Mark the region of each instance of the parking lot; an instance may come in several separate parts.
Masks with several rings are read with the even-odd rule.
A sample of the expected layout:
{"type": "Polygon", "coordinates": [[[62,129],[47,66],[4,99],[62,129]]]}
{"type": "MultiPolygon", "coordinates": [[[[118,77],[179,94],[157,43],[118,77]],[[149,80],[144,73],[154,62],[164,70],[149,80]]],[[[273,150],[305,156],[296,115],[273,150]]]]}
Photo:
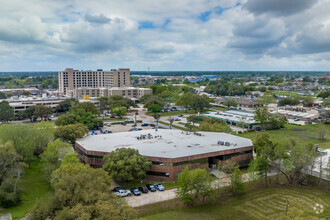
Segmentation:
{"type": "Polygon", "coordinates": [[[126,197],[125,198],[128,204],[129,205],[133,207],[137,207],[145,205],[154,203],[168,200],[173,199],[176,197],[175,190],[177,189],[168,189],[170,190],[152,192],[144,193],[143,193],[139,196],[134,196],[134,195],[126,197]]]}
{"type": "MultiPolygon", "coordinates": [[[[110,122],[106,122],[106,123],[104,123],[104,128],[103,126],[102,130],[109,130],[113,132],[114,133],[119,132],[123,132],[127,131],[131,128],[132,128],[133,123],[132,125],[132,123],[124,125],[119,124],[115,125],[112,125],[109,127],[105,125],[107,123],[108,123],[110,122]]],[[[142,130],[146,130],[151,129],[153,128],[150,126],[141,126],[141,123],[137,123],[137,128],[142,128],[142,130]]],[[[134,132],[133,130],[132,132],[134,132]]]]}

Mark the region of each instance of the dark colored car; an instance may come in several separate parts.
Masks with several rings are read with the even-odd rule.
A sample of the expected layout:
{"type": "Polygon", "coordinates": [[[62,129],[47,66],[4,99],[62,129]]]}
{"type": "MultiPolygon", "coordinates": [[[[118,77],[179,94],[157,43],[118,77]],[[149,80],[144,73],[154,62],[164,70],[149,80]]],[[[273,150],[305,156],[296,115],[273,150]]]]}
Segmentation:
{"type": "Polygon", "coordinates": [[[141,195],[141,192],[136,188],[132,188],[131,191],[135,196],[137,196],[141,195]]]}
{"type": "Polygon", "coordinates": [[[146,123],[142,123],[141,126],[148,126],[150,124],[146,123]]]}
{"type": "Polygon", "coordinates": [[[116,192],[117,192],[121,189],[124,189],[121,187],[116,187],[111,191],[116,192]]]}
{"type": "Polygon", "coordinates": [[[143,193],[148,193],[148,188],[144,186],[140,186],[139,188],[138,186],[138,190],[143,193]]]}
{"type": "Polygon", "coordinates": [[[146,188],[147,187],[149,191],[154,192],[156,191],[156,187],[152,184],[146,184],[146,188]]]}
{"type": "Polygon", "coordinates": [[[137,125],[138,124],[134,124],[130,127],[136,127],[137,125]]]}

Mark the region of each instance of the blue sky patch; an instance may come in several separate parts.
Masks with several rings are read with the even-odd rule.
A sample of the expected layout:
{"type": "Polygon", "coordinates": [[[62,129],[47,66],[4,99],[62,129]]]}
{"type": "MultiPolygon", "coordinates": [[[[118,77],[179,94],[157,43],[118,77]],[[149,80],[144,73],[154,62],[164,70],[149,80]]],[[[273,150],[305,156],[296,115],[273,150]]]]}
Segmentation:
{"type": "Polygon", "coordinates": [[[207,22],[209,20],[209,16],[211,13],[211,11],[207,11],[203,13],[199,16],[199,18],[200,20],[204,22],[207,22]]]}
{"type": "Polygon", "coordinates": [[[155,28],[152,22],[150,21],[141,21],[140,20],[138,29],[151,29],[155,28]]]}

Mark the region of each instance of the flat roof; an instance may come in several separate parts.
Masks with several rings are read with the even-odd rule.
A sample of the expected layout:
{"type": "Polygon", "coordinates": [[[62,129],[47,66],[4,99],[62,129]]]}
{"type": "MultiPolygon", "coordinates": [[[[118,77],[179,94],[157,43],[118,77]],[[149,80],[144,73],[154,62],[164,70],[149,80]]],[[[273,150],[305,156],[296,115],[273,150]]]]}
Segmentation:
{"type": "Polygon", "coordinates": [[[88,151],[109,152],[116,150],[118,148],[133,148],[138,150],[141,155],[153,157],[172,158],[176,158],[202,154],[234,149],[252,146],[252,140],[225,133],[211,132],[199,132],[202,136],[195,135],[194,133],[186,134],[188,133],[180,130],[164,129],[158,129],[158,132],[154,129],[149,129],[149,130],[104,134],[93,136],[88,136],[75,142],[88,151]],[[152,139],[145,138],[147,139],[138,140],[137,137],[148,134],[152,135],[152,139]],[[218,141],[222,141],[231,143],[230,146],[218,145],[218,141]]]}
{"type": "Polygon", "coordinates": [[[232,113],[228,113],[229,111],[224,112],[222,111],[218,111],[216,112],[207,112],[206,114],[202,114],[202,116],[204,116],[218,119],[229,122],[239,123],[243,123],[251,125],[259,124],[254,120],[254,117],[249,116],[245,116],[239,115],[232,113]]]}

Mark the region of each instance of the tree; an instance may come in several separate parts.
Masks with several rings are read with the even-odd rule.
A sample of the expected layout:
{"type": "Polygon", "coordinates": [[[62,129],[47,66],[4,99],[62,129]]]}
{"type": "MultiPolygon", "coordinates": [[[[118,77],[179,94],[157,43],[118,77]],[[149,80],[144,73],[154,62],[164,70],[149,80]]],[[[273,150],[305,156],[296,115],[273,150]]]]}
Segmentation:
{"type": "Polygon", "coordinates": [[[34,111],[33,115],[37,117],[41,117],[40,118],[42,121],[44,117],[47,117],[54,112],[53,108],[49,106],[39,105],[38,105],[34,107],[34,111]]]}
{"type": "Polygon", "coordinates": [[[265,125],[269,123],[270,113],[269,114],[267,106],[263,106],[263,107],[258,108],[255,113],[254,120],[260,124],[262,128],[263,131],[265,129],[265,125]]]}
{"type": "Polygon", "coordinates": [[[226,173],[231,175],[234,171],[236,166],[237,166],[237,162],[233,160],[226,160],[224,161],[219,161],[218,168],[222,171],[226,173]]]}
{"type": "Polygon", "coordinates": [[[98,98],[99,104],[99,109],[101,114],[104,114],[104,110],[105,111],[110,109],[110,103],[109,98],[105,97],[100,97],[98,98]]]}
{"type": "Polygon", "coordinates": [[[54,124],[47,121],[42,121],[34,125],[32,132],[33,132],[32,138],[34,141],[36,149],[35,148],[35,153],[36,155],[40,155],[47,146],[54,138],[55,125],[54,124]]]}
{"type": "Polygon", "coordinates": [[[77,109],[77,110],[73,112],[69,112],[60,116],[55,122],[56,125],[58,126],[62,126],[72,124],[81,123],[85,125],[90,129],[93,129],[94,127],[98,127],[103,125],[103,121],[102,120],[97,118],[95,114],[88,112],[87,112],[83,109],[77,109]]]}
{"type": "Polygon", "coordinates": [[[12,119],[14,118],[14,108],[10,106],[8,102],[4,101],[3,101],[1,102],[0,103],[0,121],[4,121],[7,122],[12,119]]]}
{"type": "Polygon", "coordinates": [[[151,161],[149,161],[147,157],[139,154],[138,150],[133,149],[129,148],[121,148],[111,152],[108,155],[104,156],[104,162],[103,169],[107,171],[112,178],[121,180],[122,181],[131,181],[136,179],[140,179],[144,178],[151,165],[151,161]]]}
{"type": "Polygon", "coordinates": [[[278,104],[280,105],[278,106],[293,105],[291,106],[298,105],[300,103],[299,99],[295,98],[284,98],[280,100],[278,104]]]}
{"type": "Polygon", "coordinates": [[[203,201],[207,198],[213,200],[215,196],[215,191],[212,186],[212,179],[208,171],[204,169],[197,169],[191,170],[186,166],[184,170],[179,174],[177,183],[178,185],[177,189],[176,194],[180,196],[182,201],[186,204],[193,204],[194,202],[203,201]]]}
{"type": "Polygon", "coordinates": [[[230,133],[231,131],[231,129],[227,123],[222,121],[223,120],[218,119],[208,118],[209,117],[204,117],[202,121],[200,123],[198,128],[202,131],[220,132],[230,133]]]}
{"type": "Polygon", "coordinates": [[[125,200],[116,196],[110,189],[111,179],[103,169],[94,169],[86,165],[79,163],[75,163],[73,164],[63,164],[52,174],[51,185],[54,191],[51,197],[45,201],[38,201],[32,211],[30,216],[32,220],[51,219],[119,219],[134,219],[134,212],[132,208],[126,204],[125,200]]]}
{"type": "Polygon", "coordinates": [[[30,91],[24,90],[22,94],[22,95],[26,96],[30,96],[31,95],[30,91]]]}
{"type": "Polygon", "coordinates": [[[34,154],[36,147],[35,139],[33,138],[35,130],[30,128],[30,126],[21,124],[8,124],[0,126],[0,143],[5,143],[9,141],[11,141],[17,153],[22,156],[23,160],[27,161],[29,165],[34,155],[34,154]]]}
{"type": "Polygon", "coordinates": [[[258,98],[258,102],[262,105],[265,106],[271,103],[275,102],[275,99],[273,95],[269,95],[265,94],[263,96],[258,98]]]}
{"type": "Polygon", "coordinates": [[[313,98],[309,96],[308,96],[304,98],[302,102],[304,106],[308,107],[312,107],[314,103],[313,98]]]}
{"type": "Polygon", "coordinates": [[[185,107],[185,111],[187,112],[188,108],[192,106],[194,101],[193,102],[194,96],[192,93],[188,92],[185,93],[179,97],[177,101],[176,100],[176,105],[182,106],[185,107]]]}
{"type": "Polygon", "coordinates": [[[243,184],[242,174],[238,166],[235,166],[235,168],[231,176],[231,186],[233,194],[236,194],[244,191],[245,189],[244,182],[243,184]]]}
{"type": "Polygon", "coordinates": [[[320,92],[317,96],[318,97],[322,97],[320,98],[325,99],[329,97],[330,95],[330,91],[324,91],[320,92]]]}
{"type": "Polygon", "coordinates": [[[23,115],[24,118],[29,118],[31,122],[35,116],[35,112],[34,114],[36,107],[37,106],[31,106],[27,108],[22,112],[24,112],[23,115]]]}
{"type": "Polygon", "coordinates": [[[45,175],[48,181],[50,181],[50,179],[52,172],[60,167],[61,162],[64,158],[66,154],[73,151],[73,149],[71,145],[67,143],[63,142],[58,139],[53,142],[49,144],[48,145],[44,152],[40,155],[41,159],[44,164],[44,169],[45,175]]]}
{"type": "Polygon", "coordinates": [[[71,111],[72,112],[76,112],[80,110],[81,109],[82,109],[86,112],[93,114],[99,114],[99,112],[95,106],[92,102],[80,102],[82,103],[77,103],[72,106],[71,111]]]}
{"type": "Polygon", "coordinates": [[[126,115],[126,107],[118,107],[114,108],[110,111],[115,114],[116,114],[116,115],[121,117],[122,116],[126,115]]]}
{"type": "Polygon", "coordinates": [[[6,99],[7,98],[5,93],[1,92],[0,93],[0,99],[6,99]]]}
{"type": "Polygon", "coordinates": [[[158,127],[159,122],[161,115],[162,114],[157,113],[153,115],[154,119],[156,120],[157,126],[158,127]]]}
{"type": "Polygon", "coordinates": [[[192,124],[194,125],[196,123],[201,123],[199,122],[203,121],[203,117],[201,116],[191,115],[187,117],[187,121],[190,122],[194,123],[192,124]]]}
{"type": "Polygon", "coordinates": [[[237,102],[233,99],[226,99],[223,104],[223,105],[227,106],[227,107],[229,110],[231,106],[236,107],[237,107],[237,102]]]}
{"type": "Polygon", "coordinates": [[[60,138],[62,141],[67,142],[68,142],[73,145],[77,139],[84,137],[84,135],[88,132],[88,128],[84,125],[80,123],[76,123],[78,124],[71,124],[57,127],[54,133],[55,138],[60,138]]]}
{"type": "Polygon", "coordinates": [[[203,112],[205,108],[211,107],[210,106],[210,100],[206,95],[202,95],[202,96],[196,94],[195,96],[194,94],[194,97],[193,102],[191,107],[197,112],[198,111],[199,111],[203,112]]]}
{"type": "Polygon", "coordinates": [[[17,189],[17,185],[23,173],[24,167],[24,163],[21,162],[21,158],[16,152],[12,142],[10,141],[0,146],[0,207],[5,207],[5,208],[16,205],[20,202],[20,193],[17,189]]]}
{"type": "Polygon", "coordinates": [[[146,108],[149,110],[147,111],[159,112],[163,109],[164,105],[164,104],[161,100],[157,99],[152,99],[148,100],[146,104],[145,103],[144,108],[146,108]]]}

